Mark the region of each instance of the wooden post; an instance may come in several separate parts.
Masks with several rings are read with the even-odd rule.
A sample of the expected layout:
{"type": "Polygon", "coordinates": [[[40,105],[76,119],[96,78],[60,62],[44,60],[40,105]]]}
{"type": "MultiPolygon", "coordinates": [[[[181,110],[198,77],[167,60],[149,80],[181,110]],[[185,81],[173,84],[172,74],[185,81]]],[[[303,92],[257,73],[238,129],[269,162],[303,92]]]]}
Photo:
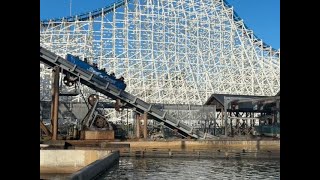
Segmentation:
{"type": "Polygon", "coordinates": [[[40,121],[40,128],[47,136],[51,136],[52,134],[49,129],[45,126],[41,120],[40,121]]]}
{"type": "Polygon", "coordinates": [[[138,114],[136,114],[136,136],[139,140],[140,138],[140,115],[138,114]]]}
{"type": "Polygon", "coordinates": [[[144,139],[147,139],[147,114],[146,111],[143,115],[144,124],[144,128],[143,132],[144,136],[144,139]]]}
{"type": "Polygon", "coordinates": [[[60,67],[56,66],[53,68],[52,75],[53,73],[52,91],[52,97],[51,114],[52,136],[52,140],[57,140],[58,136],[58,118],[59,94],[59,68],[60,67]]]}

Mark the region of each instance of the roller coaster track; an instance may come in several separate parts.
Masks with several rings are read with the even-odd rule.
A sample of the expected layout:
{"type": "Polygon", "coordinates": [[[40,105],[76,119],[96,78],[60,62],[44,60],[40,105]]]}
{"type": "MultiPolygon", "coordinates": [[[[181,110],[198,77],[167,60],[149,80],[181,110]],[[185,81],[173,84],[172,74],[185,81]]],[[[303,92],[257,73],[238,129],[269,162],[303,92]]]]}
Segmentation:
{"type": "MultiPolygon", "coordinates": [[[[48,26],[51,21],[52,25],[57,25],[62,23],[63,22],[85,21],[99,17],[103,14],[105,14],[109,13],[122,6],[129,2],[131,0],[121,0],[106,6],[102,8],[97,9],[93,11],[84,13],[77,15],[60,18],[50,19],[40,20],[40,24],[44,27],[48,26]]],[[[275,52],[277,56],[279,54],[278,50],[273,48],[269,45],[264,42],[262,42],[262,47],[265,49],[271,48],[271,51],[275,52]]],[[[238,14],[233,10],[233,19],[235,22],[242,21],[242,20],[238,14]]],[[[257,43],[261,41],[254,33],[251,38],[257,43]]],[[[233,8],[232,7],[226,0],[222,0],[225,6],[229,8],[233,8]]],[[[249,29],[245,23],[243,23],[245,29],[249,29]]],[[[241,28],[243,27],[238,27],[241,28]]]]}
{"type": "MultiPolygon", "coordinates": [[[[242,21],[242,20],[237,13],[233,10],[233,19],[235,22],[242,21]]],[[[258,42],[262,40],[260,39],[255,35],[253,33],[253,37],[250,38],[254,39],[254,42],[258,42]]],[[[224,5],[229,8],[233,8],[232,7],[226,0],[223,0],[224,5]]],[[[267,44],[264,41],[262,45],[264,49],[270,48],[271,46],[267,44]]],[[[276,52],[279,50],[272,48],[270,49],[274,52],[276,52]]],[[[245,23],[242,24],[244,24],[244,28],[247,29],[249,29],[245,23]]],[[[277,55],[279,55],[278,53],[277,55]]]]}
{"type": "Polygon", "coordinates": [[[40,24],[43,26],[48,26],[50,22],[55,22],[54,25],[60,24],[63,22],[68,22],[81,21],[85,21],[90,19],[91,17],[92,19],[101,16],[101,14],[106,14],[113,11],[118,8],[124,5],[126,2],[127,1],[129,2],[130,0],[121,0],[109,5],[104,7],[105,8],[100,8],[91,12],[84,13],[77,15],[60,18],[52,19],[48,19],[40,21],[40,24]]]}
{"type": "Polygon", "coordinates": [[[131,106],[139,113],[146,112],[156,120],[162,123],[169,128],[176,131],[183,136],[187,138],[193,138],[197,139],[198,135],[194,133],[193,128],[178,120],[171,116],[165,112],[160,110],[154,106],[126,92],[119,89],[111,84],[106,80],[86,70],[82,69],[74,64],[55,54],[56,53],[51,52],[40,46],[40,61],[50,67],[59,66],[63,71],[61,72],[67,72],[73,74],[79,78],[81,83],[109,97],[115,99],[119,99],[131,106]]]}

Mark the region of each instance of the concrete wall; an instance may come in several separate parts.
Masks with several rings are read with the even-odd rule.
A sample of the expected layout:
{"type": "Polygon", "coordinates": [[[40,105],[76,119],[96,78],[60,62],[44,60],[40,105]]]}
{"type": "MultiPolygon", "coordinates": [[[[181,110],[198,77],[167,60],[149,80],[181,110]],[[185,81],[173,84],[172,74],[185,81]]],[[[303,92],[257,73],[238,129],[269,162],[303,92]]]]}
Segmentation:
{"type": "Polygon", "coordinates": [[[112,152],[111,151],[105,150],[40,150],[40,173],[71,173],[76,171],[95,161],[108,155],[112,152]]]}
{"type": "MultiPolygon", "coordinates": [[[[180,141],[149,141],[123,142],[124,143],[130,143],[130,150],[146,149],[150,149],[155,148],[168,150],[166,149],[186,150],[203,149],[212,150],[216,149],[227,150],[244,150],[242,149],[255,151],[262,150],[271,150],[280,151],[280,140],[202,140],[194,141],[182,140],[180,141]]],[[[117,143],[122,143],[120,142],[114,142],[117,143]]],[[[109,143],[112,144],[112,142],[109,143]]]]}
{"type": "Polygon", "coordinates": [[[98,131],[84,130],[86,131],[81,131],[80,134],[80,139],[83,140],[114,140],[115,138],[114,130],[98,131]]]}

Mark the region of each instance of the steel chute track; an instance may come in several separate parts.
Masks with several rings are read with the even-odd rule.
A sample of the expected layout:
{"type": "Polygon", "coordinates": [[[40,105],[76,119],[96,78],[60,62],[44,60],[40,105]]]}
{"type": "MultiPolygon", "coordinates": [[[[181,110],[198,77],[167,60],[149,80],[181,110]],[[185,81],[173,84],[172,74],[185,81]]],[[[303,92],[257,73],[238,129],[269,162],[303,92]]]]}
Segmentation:
{"type": "Polygon", "coordinates": [[[135,108],[136,111],[141,112],[146,112],[156,120],[163,123],[163,124],[171,129],[175,130],[184,137],[195,138],[199,136],[194,133],[193,128],[178,120],[171,116],[165,112],[160,110],[151,104],[145,102],[139,98],[117,88],[108,82],[108,81],[97,76],[91,72],[85,70],[78,67],[74,64],[68,61],[52,52],[47,50],[40,46],[40,61],[48,66],[53,67],[58,66],[64,71],[75,75],[79,78],[81,83],[109,97],[115,99],[119,99],[125,102],[129,105],[135,108]]]}

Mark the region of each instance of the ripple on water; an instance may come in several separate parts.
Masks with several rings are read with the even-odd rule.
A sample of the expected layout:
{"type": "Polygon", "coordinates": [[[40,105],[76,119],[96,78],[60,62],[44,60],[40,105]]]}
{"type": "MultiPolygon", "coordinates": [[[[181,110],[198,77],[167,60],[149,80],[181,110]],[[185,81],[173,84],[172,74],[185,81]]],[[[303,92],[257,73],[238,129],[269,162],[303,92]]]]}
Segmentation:
{"type": "Polygon", "coordinates": [[[97,178],[98,180],[115,179],[172,179],[193,179],[205,180],[218,179],[271,179],[273,180],[280,179],[280,160],[266,160],[244,159],[240,160],[210,159],[203,159],[197,160],[177,158],[137,158],[121,157],[118,164],[116,165],[97,178]]]}

